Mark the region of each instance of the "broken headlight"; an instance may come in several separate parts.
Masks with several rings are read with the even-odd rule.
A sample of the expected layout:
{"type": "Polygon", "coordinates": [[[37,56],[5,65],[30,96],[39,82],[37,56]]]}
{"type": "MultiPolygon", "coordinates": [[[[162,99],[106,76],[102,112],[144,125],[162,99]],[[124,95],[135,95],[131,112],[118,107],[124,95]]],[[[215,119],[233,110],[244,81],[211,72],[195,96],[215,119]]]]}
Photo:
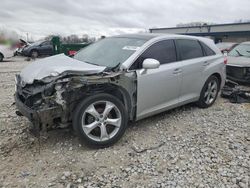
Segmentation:
{"type": "Polygon", "coordinates": [[[46,96],[50,96],[53,95],[55,91],[54,86],[54,84],[52,85],[45,86],[47,87],[45,88],[43,93],[45,97],[46,96]]]}

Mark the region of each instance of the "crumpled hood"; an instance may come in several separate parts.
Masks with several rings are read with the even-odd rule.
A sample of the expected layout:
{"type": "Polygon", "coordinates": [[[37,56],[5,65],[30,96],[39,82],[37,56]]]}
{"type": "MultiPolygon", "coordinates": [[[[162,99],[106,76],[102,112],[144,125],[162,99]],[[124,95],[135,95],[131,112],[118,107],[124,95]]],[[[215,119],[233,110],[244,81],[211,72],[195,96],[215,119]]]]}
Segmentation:
{"type": "Polygon", "coordinates": [[[103,71],[106,67],[89,64],[69,57],[63,54],[53,56],[39,60],[38,60],[30,64],[23,69],[20,74],[21,80],[26,84],[31,84],[36,80],[41,80],[47,77],[54,77],[59,75],[65,72],[79,72],[86,75],[91,74],[99,73],[103,71]]]}
{"type": "Polygon", "coordinates": [[[231,66],[246,67],[250,67],[250,58],[246,57],[238,56],[240,57],[229,56],[227,57],[228,61],[227,65],[231,66]]]}

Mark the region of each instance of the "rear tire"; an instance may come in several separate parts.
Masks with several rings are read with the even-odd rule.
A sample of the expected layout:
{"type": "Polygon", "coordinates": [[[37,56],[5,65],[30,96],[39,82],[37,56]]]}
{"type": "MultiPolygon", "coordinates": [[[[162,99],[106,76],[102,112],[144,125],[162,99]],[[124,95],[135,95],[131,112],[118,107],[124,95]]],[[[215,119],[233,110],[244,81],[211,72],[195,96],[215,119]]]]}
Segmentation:
{"type": "Polygon", "coordinates": [[[80,137],[87,145],[101,148],[110,146],[117,142],[121,138],[125,131],[127,126],[128,118],[127,112],[123,104],[120,100],[113,96],[105,93],[101,93],[93,96],[91,96],[85,99],[78,105],[74,111],[73,116],[73,127],[75,131],[80,137]]]}
{"type": "Polygon", "coordinates": [[[220,85],[219,82],[218,78],[215,76],[213,75],[209,77],[205,83],[202,89],[199,100],[197,103],[197,106],[201,108],[207,108],[213,105],[213,104],[216,100],[218,95],[220,85]]]}
{"type": "Polygon", "coordinates": [[[32,50],[30,53],[30,57],[33,58],[37,58],[39,56],[39,52],[36,50],[32,50]]]}
{"type": "Polygon", "coordinates": [[[4,57],[3,56],[0,52],[0,62],[2,62],[4,57]]]}

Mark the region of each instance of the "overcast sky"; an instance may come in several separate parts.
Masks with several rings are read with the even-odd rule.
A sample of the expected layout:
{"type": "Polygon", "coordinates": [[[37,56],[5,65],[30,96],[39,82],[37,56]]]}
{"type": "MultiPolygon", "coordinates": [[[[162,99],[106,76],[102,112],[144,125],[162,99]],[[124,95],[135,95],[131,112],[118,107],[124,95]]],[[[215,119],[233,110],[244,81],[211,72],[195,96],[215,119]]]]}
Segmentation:
{"type": "Polygon", "coordinates": [[[250,0],[187,0],[1,0],[0,5],[0,26],[6,28],[12,29],[23,34],[27,32],[35,38],[42,37],[51,34],[58,34],[65,35],[76,34],[80,35],[87,34],[91,36],[110,35],[131,32],[136,32],[153,27],[172,27],[179,23],[195,22],[200,21],[204,22],[223,23],[229,23],[241,19],[250,19],[250,0]]]}

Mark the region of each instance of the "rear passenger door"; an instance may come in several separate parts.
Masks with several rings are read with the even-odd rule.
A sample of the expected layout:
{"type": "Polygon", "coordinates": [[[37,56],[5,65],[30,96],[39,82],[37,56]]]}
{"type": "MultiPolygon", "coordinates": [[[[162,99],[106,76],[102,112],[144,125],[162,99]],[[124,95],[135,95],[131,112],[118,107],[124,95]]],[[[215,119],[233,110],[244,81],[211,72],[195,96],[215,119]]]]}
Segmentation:
{"type": "Polygon", "coordinates": [[[203,56],[204,56],[202,48],[198,40],[186,39],[176,39],[176,44],[178,51],[178,56],[181,61],[182,79],[182,81],[179,101],[180,99],[180,104],[182,104],[194,101],[194,100],[198,100],[200,93],[200,91],[203,85],[204,80],[202,79],[202,75],[204,67],[205,62],[203,56]]]}
{"type": "Polygon", "coordinates": [[[165,41],[160,41],[153,44],[144,51],[138,58],[134,63],[130,69],[136,69],[137,77],[137,120],[160,112],[176,106],[178,105],[179,91],[180,93],[181,78],[180,73],[178,67],[179,62],[177,62],[176,50],[175,45],[173,40],[163,40],[165,41]],[[148,58],[152,58],[158,60],[160,63],[160,67],[156,69],[149,69],[144,73],[141,72],[142,66],[143,61],[148,58]]]}
{"type": "Polygon", "coordinates": [[[53,53],[53,47],[50,41],[45,41],[45,43],[44,41],[40,47],[40,53],[43,55],[52,55],[53,53]]]}

